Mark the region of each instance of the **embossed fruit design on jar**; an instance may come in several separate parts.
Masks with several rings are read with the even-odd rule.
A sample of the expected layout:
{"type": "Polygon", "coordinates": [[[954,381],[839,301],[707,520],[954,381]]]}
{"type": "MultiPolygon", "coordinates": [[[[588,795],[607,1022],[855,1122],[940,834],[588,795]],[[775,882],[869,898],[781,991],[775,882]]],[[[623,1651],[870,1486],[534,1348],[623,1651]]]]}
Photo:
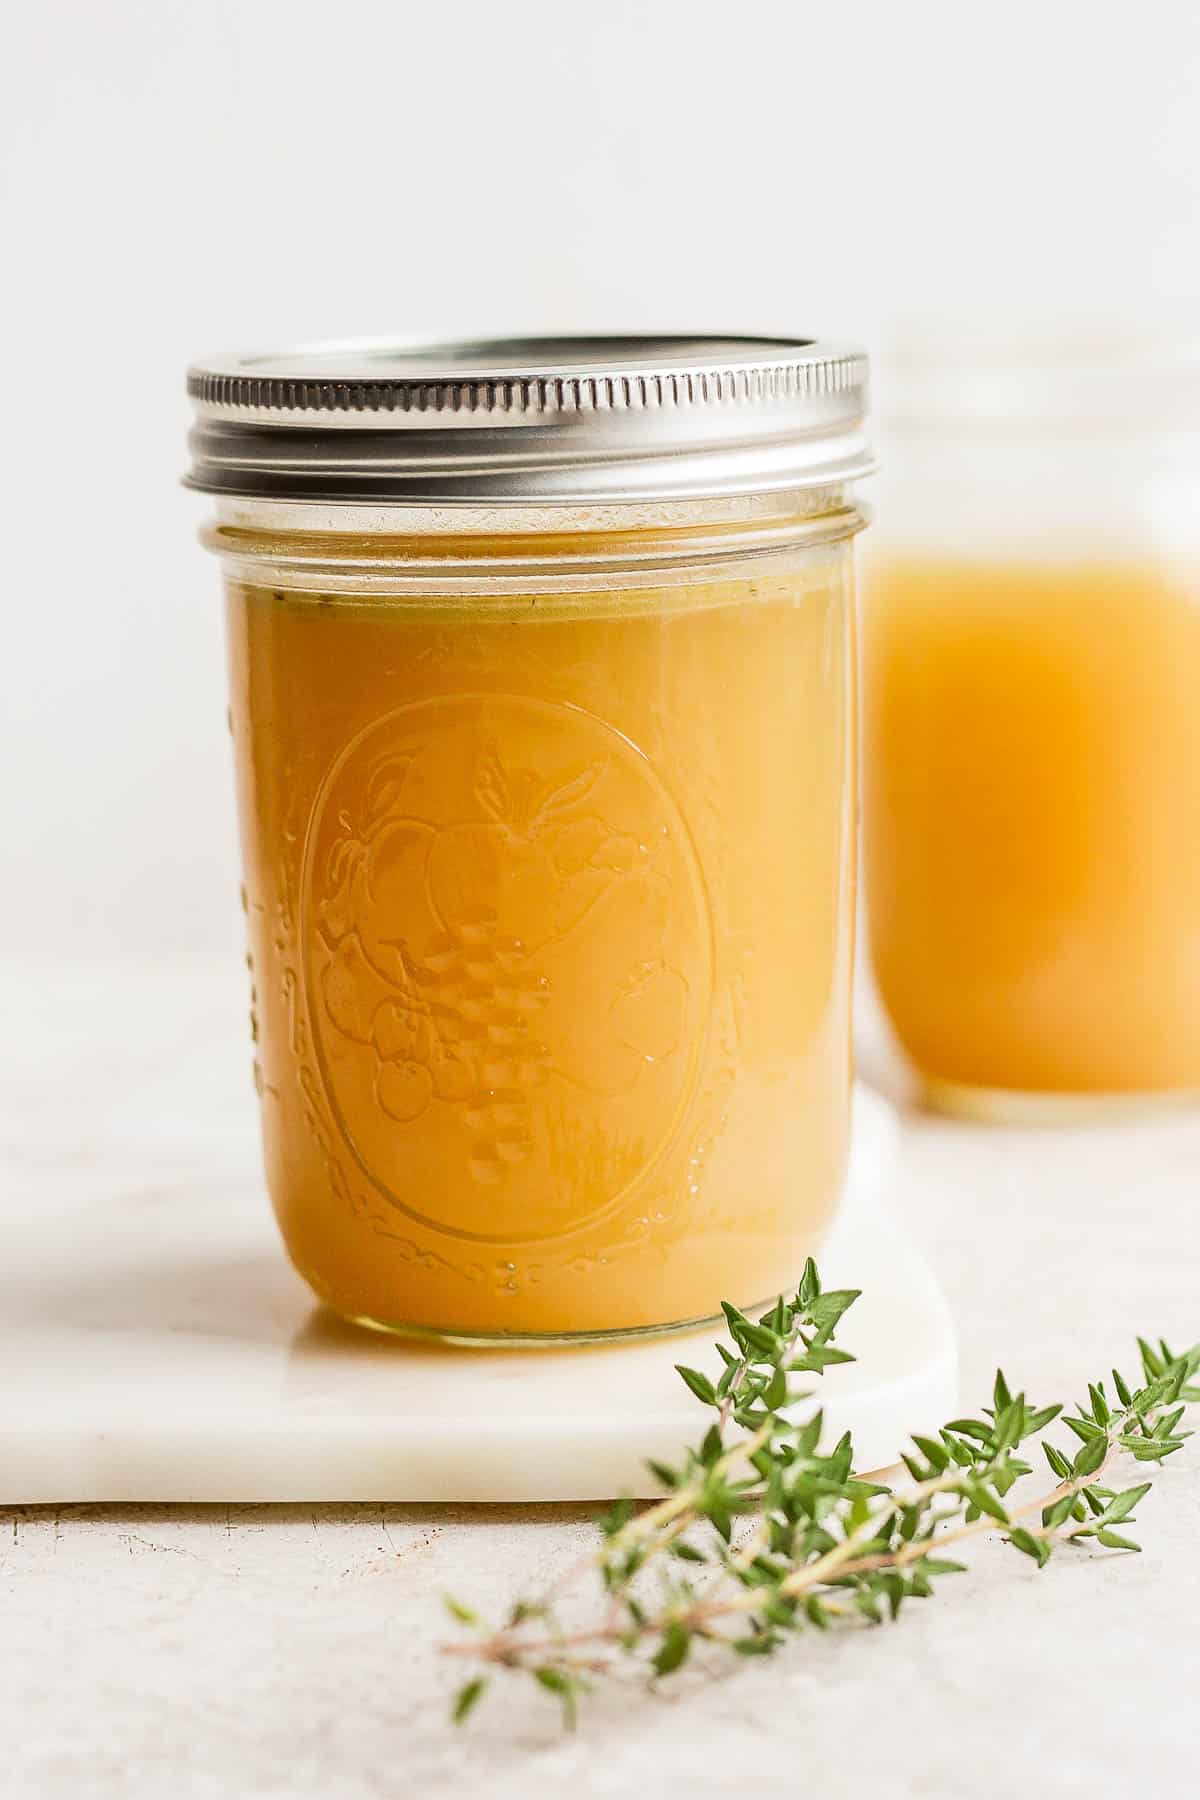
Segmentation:
{"type": "Polygon", "coordinates": [[[397,1330],[518,1343],[668,1328],[710,1315],[726,1295],[751,1304],[794,1277],[835,1210],[846,1162],[853,905],[853,650],[850,539],[859,522],[844,485],[863,464],[861,361],[851,353],[762,342],[598,342],[323,352],[195,372],[197,484],[221,496],[210,540],[226,562],[232,689],[268,1182],[290,1255],[319,1296],[347,1317],[397,1330]],[[646,444],[662,436],[674,498],[658,495],[646,444]],[[764,456],[787,476],[777,492],[745,485],[764,456]]]}
{"type": "Polygon", "coordinates": [[[574,1231],[600,1207],[611,1207],[656,1157],[675,1125],[695,1079],[711,1000],[711,925],[697,859],[683,821],[643,755],[582,708],[502,695],[419,700],[371,724],[340,757],[313,815],[303,902],[307,989],[325,1090],[356,1161],[412,1217],[477,1239],[511,1243],[574,1231]],[[605,1106],[604,1181],[562,1151],[588,1134],[599,1101],[605,1106]]]}

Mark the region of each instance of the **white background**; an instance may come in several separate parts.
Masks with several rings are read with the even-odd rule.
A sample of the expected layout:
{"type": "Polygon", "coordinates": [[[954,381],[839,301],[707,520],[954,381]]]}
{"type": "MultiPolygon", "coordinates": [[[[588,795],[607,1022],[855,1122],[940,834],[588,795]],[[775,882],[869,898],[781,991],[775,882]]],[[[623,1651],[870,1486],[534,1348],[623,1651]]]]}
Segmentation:
{"type": "Polygon", "coordinates": [[[0,120],[3,571],[3,817],[0,916],[10,946],[56,951],[231,946],[239,935],[216,568],[193,541],[203,504],[179,490],[186,425],[182,370],[195,352],[311,335],[650,327],[859,335],[873,345],[894,313],[971,307],[1130,308],[1200,294],[1200,12],[1190,0],[979,5],[960,0],[809,5],[693,0],[413,5],[387,0],[46,0],[21,6],[5,20],[0,120]]]}

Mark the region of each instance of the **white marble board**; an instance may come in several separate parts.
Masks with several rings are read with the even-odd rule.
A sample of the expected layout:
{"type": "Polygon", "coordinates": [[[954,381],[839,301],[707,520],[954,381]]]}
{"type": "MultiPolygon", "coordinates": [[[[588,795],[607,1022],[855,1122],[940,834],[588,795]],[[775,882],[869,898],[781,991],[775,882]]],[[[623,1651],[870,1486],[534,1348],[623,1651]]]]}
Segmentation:
{"type": "MultiPolygon", "coordinates": [[[[52,1178],[31,1162],[29,1204],[8,1209],[0,1290],[0,1355],[10,1378],[0,1399],[0,1504],[100,1501],[521,1501],[591,1499],[648,1491],[644,1459],[671,1455],[695,1438],[704,1414],[674,1374],[674,1363],[713,1364],[712,1329],[615,1348],[524,1351],[445,1350],[390,1340],[344,1326],[318,1309],[285,1262],[262,1188],[253,1113],[231,1029],[224,974],[194,974],[123,996],[119,1013],[134,1044],[86,1075],[92,1108],[60,1142],[52,1178]]],[[[826,1283],[865,1288],[842,1333],[860,1360],[829,1372],[820,1385],[831,1433],[853,1428],[862,1469],[890,1465],[909,1432],[930,1428],[956,1405],[955,1346],[946,1308],[929,1268],[887,1207],[885,1193],[896,1128],[888,1105],[869,1093],[859,1094],[852,1171],[844,1214],[820,1256],[826,1283]]],[[[39,1046],[26,1040],[31,1135],[46,1132],[34,1086],[39,1046]]],[[[7,1121],[19,1172],[22,1119],[7,1121]]],[[[49,1034],[63,1013],[47,1008],[49,1034]]]]}

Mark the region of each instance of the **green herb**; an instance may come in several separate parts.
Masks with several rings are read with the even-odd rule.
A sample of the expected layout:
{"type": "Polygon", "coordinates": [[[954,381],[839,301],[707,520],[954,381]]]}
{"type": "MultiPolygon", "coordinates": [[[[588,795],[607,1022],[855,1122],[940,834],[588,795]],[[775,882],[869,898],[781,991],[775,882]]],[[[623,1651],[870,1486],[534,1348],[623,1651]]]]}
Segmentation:
{"type": "Polygon", "coordinates": [[[1019,1452],[1064,1413],[1060,1405],[1036,1407],[997,1373],[990,1408],[948,1422],[935,1437],[915,1436],[903,1460],[911,1480],[897,1489],[856,1478],[850,1435],[823,1451],[821,1413],[797,1423],[790,1410],[812,1396],[791,1381],[853,1358],[832,1341],[858,1290],[823,1291],[811,1259],[798,1291],[756,1320],[725,1304],[730,1343],[717,1345],[723,1368],[718,1380],[680,1365],[681,1380],[714,1417],[702,1439],[678,1465],[650,1464],[667,1497],[641,1511],[623,1500],[597,1521],[603,1539],[597,1552],[548,1594],[518,1600],[500,1625],[487,1624],[456,1600],[446,1604],[472,1635],[445,1648],[481,1666],[454,1697],[453,1717],[466,1718],[494,1670],[531,1677],[561,1705],[568,1726],[593,1679],[630,1665],[657,1683],[681,1668],[699,1643],[745,1656],[772,1654],[794,1634],[855,1619],[875,1624],[896,1618],[907,1599],[929,1597],[940,1579],[964,1568],[945,1552],[981,1532],[1002,1532],[1013,1548],[1043,1567],[1059,1547],[1090,1544],[1126,1552],[1140,1548],[1124,1531],[1150,1483],[1116,1487],[1108,1479],[1123,1465],[1164,1461],[1191,1435],[1180,1428],[1187,1404],[1200,1401],[1200,1345],[1183,1354],[1139,1338],[1141,1373],[1133,1384],[1113,1370],[1111,1399],[1103,1381],[1090,1385],[1088,1403],[1061,1421],[1076,1440],[1069,1450],[1046,1440],[1040,1445],[1056,1484],[1036,1498],[1009,1503],[1010,1489],[1033,1470],[1019,1452]],[[561,1616],[564,1599],[584,1572],[597,1578],[596,1614],[582,1626],[561,1616]],[[750,1524],[735,1540],[735,1520],[750,1524]]]}

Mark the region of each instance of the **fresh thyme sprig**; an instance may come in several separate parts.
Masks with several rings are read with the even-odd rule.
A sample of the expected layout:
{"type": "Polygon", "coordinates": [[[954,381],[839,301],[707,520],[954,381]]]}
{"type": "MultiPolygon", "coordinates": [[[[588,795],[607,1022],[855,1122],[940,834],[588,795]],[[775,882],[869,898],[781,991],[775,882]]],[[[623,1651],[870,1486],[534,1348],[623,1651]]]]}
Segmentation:
{"type": "Polygon", "coordinates": [[[629,1666],[656,1681],[678,1670],[699,1641],[745,1656],[771,1654],[803,1627],[825,1630],[850,1617],[875,1624],[896,1618],[905,1599],[931,1596],[936,1579],[964,1569],[944,1551],[982,1532],[997,1532],[1042,1568],[1058,1546],[1093,1542],[1108,1550],[1135,1551],[1140,1546],[1123,1532],[1151,1483],[1118,1488],[1105,1481],[1120,1465],[1163,1461],[1191,1435],[1180,1427],[1187,1404],[1200,1401],[1200,1344],[1184,1354],[1138,1339],[1142,1373],[1132,1385],[1113,1369],[1111,1399],[1103,1381],[1090,1385],[1088,1403],[1062,1419],[1080,1447],[1040,1444],[1057,1485],[1033,1499],[1009,1503],[1010,1489],[1033,1470],[1019,1452],[1064,1413],[1061,1404],[1035,1407],[997,1373],[991,1404],[979,1417],[954,1418],[934,1437],[915,1435],[903,1460],[911,1481],[896,1489],[856,1477],[850,1434],[823,1453],[821,1412],[799,1423],[791,1414],[812,1392],[794,1389],[790,1378],[854,1359],[832,1341],[858,1290],[823,1291],[811,1259],[796,1294],[756,1320],[725,1304],[730,1344],[716,1345],[724,1369],[716,1382],[700,1371],[677,1365],[686,1387],[715,1415],[701,1441],[678,1465],[649,1464],[666,1497],[642,1511],[622,1500],[599,1519],[600,1548],[549,1592],[515,1601],[501,1625],[490,1625],[457,1600],[446,1600],[451,1613],[472,1635],[444,1648],[480,1665],[454,1697],[453,1718],[466,1719],[497,1670],[526,1674],[558,1701],[569,1726],[593,1679],[629,1666]],[[599,1577],[599,1610],[583,1626],[563,1619],[562,1598],[589,1569],[599,1577]],[[748,1514],[751,1528],[734,1542],[734,1520],[748,1514]]]}

